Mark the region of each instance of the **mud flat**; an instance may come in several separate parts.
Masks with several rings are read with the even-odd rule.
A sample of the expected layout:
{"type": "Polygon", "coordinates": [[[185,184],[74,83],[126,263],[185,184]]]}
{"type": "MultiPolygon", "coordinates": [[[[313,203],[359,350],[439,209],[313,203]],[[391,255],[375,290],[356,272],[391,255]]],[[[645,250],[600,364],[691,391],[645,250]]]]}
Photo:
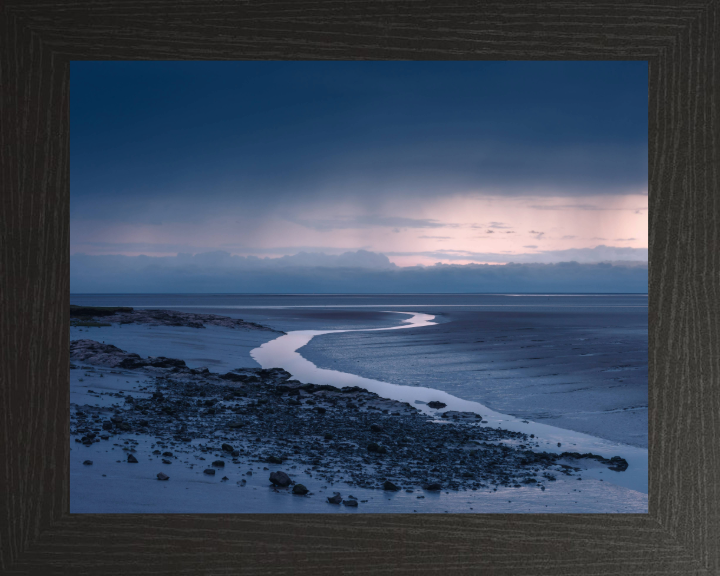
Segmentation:
{"type": "Polygon", "coordinates": [[[189,367],[185,361],[168,357],[147,357],[93,340],[72,341],[71,356],[71,511],[76,512],[290,512],[371,512],[594,511],[646,512],[647,496],[585,475],[590,471],[623,475],[627,462],[611,454],[548,453],[531,434],[486,426],[482,414],[444,410],[439,419],[406,402],[388,399],[366,389],[297,382],[284,370],[241,367],[225,372],[189,367]]]}

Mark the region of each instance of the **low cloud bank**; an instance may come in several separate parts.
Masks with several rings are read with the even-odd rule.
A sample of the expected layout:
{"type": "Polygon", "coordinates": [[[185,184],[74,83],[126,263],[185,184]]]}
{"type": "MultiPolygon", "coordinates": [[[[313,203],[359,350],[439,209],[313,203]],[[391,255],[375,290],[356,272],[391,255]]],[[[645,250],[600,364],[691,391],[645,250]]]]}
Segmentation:
{"type": "Polygon", "coordinates": [[[222,252],[164,257],[106,255],[102,256],[76,254],[71,257],[71,292],[76,293],[488,293],[532,293],[543,292],[588,293],[646,293],[648,285],[647,262],[593,263],[563,262],[548,264],[535,263],[444,265],[425,267],[396,267],[385,255],[364,251],[336,255],[302,253],[280,258],[239,257],[222,252]]]}
{"type": "MultiPolygon", "coordinates": [[[[457,250],[439,250],[427,252],[387,252],[391,256],[421,256],[446,260],[457,260],[499,263],[547,263],[568,262],[589,263],[612,262],[622,261],[623,262],[634,261],[648,263],[648,248],[637,248],[599,245],[593,248],[574,248],[562,250],[542,250],[530,253],[512,254],[476,252],[457,250]]],[[[523,248],[538,249],[538,245],[527,245],[523,248]]],[[[539,239],[544,233],[537,233],[539,239]]]]}

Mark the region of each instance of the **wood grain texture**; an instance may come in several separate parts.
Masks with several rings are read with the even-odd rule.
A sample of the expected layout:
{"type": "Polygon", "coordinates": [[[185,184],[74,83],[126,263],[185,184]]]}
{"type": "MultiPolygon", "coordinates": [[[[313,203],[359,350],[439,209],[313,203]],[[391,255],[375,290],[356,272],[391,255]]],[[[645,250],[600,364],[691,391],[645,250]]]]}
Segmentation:
{"type": "Polygon", "coordinates": [[[541,575],[680,574],[720,574],[720,290],[719,185],[720,143],[718,45],[720,22],[717,2],[551,2],[535,3],[310,1],[96,0],[23,3],[15,1],[0,5],[0,249],[2,272],[0,279],[0,570],[3,574],[511,574],[541,575]],[[650,296],[649,319],[650,408],[650,515],[340,515],[69,515],[69,421],[68,333],[69,267],[69,61],[73,59],[647,59],[650,70],[650,296]]]}

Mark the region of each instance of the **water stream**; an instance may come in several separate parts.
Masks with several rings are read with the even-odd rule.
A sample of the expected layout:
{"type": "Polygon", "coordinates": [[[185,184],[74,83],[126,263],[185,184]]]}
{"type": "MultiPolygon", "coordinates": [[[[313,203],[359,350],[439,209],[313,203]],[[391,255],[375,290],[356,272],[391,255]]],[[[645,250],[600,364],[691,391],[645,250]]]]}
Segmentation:
{"type": "MultiPolygon", "coordinates": [[[[396,312],[402,314],[413,314],[402,325],[382,328],[347,330],[302,330],[289,332],[250,351],[250,355],[264,368],[282,368],[291,373],[293,378],[305,383],[328,384],[338,387],[357,386],[378,394],[382,397],[409,403],[428,415],[437,415],[448,410],[477,413],[481,415],[484,422],[476,425],[522,432],[535,435],[536,450],[558,453],[565,452],[591,452],[605,457],[620,456],[630,464],[625,472],[613,472],[603,465],[592,466],[593,461],[589,461],[591,466],[583,475],[648,494],[648,450],[595,437],[585,434],[513,417],[496,412],[477,402],[464,400],[437,389],[393,384],[338,371],[319,368],[297,352],[315,336],[345,332],[391,330],[420,327],[433,325],[434,316],[422,313],[396,312]],[[439,401],[448,405],[440,410],[433,410],[426,405],[431,401],[439,401]]],[[[453,425],[445,420],[437,419],[438,425],[453,425]]]]}

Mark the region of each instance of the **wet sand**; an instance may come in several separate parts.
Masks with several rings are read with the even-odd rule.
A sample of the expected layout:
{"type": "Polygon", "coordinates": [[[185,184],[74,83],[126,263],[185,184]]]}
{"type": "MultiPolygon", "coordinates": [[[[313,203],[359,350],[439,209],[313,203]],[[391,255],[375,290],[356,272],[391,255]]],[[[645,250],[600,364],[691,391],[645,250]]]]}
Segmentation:
{"type": "MultiPolygon", "coordinates": [[[[159,469],[151,457],[135,466],[116,462],[117,452],[129,439],[138,451],[149,450],[155,438],[132,431],[118,436],[122,443],[100,442],[87,447],[73,444],[71,456],[71,511],[76,512],[329,512],[358,513],[358,509],[326,504],[323,497],[337,491],[366,500],[361,511],[370,512],[647,512],[647,495],[602,481],[601,472],[585,461],[582,488],[561,476],[544,491],[501,486],[497,491],[451,491],[439,494],[428,492],[422,500],[413,493],[372,490],[337,482],[324,488],[314,487],[319,498],[303,498],[269,490],[267,475],[283,465],[245,462],[252,469],[261,469],[260,475],[246,476],[244,470],[226,470],[228,481],[207,477],[195,468],[173,467],[173,482],[160,482],[154,477],[159,469]],[[81,465],[88,456],[95,460],[92,466],[81,465]]],[[[463,311],[434,310],[442,324],[409,329],[319,336],[300,352],[310,359],[317,342],[328,367],[361,375],[365,369],[383,371],[378,377],[390,383],[400,375],[409,380],[409,374],[424,386],[441,388],[432,380],[461,383],[464,378],[446,376],[470,371],[461,368],[471,360],[458,361],[461,356],[475,355],[474,348],[466,348],[479,321],[463,311]],[[329,352],[332,342],[339,342],[335,359],[329,352]],[[421,360],[423,355],[431,356],[425,365],[421,360]]],[[[119,328],[72,329],[71,339],[88,338],[107,341],[142,355],[161,355],[185,359],[189,367],[207,366],[214,372],[259,365],[248,352],[278,336],[271,333],[248,334],[217,327],[199,331],[191,328],[126,326],[119,328]]],[[[390,313],[366,311],[314,310],[242,310],[228,315],[266,324],[280,330],[307,329],[362,329],[401,324],[403,316],[390,313]]],[[[80,382],[79,372],[71,371],[71,402],[75,405],[95,405],[100,398],[86,390],[108,385],[137,394],[138,383],[128,377],[80,382]]],[[[496,367],[498,373],[512,367],[512,354],[519,341],[505,338],[496,343],[494,353],[508,365],[496,367]]],[[[500,336],[512,330],[522,332],[509,315],[498,320],[491,328],[500,336]]],[[[567,340],[567,334],[587,327],[564,326],[565,340],[557,335],[552,340],[556,345],[567,340]]],[[[574,361],[567,362],[579,379],[587,366],[574,361]]],[[[600,341],[610,344],[615,335],[600,341]]],[[[588,337],[576,332],[572,338],[588,337]]],[[[211,445],[216,437],[203,440],[211,445]]]]}
{"type": "Polygon", "coordinates": [[[536,312],[432,308],[417,308],[421,312],[436,315],[437,325],[401,331],[351,332],[318,336],[300,350],[301,355],[321,368],[342,371],[395,384],[435,388],[464,399],[479,402],[498,412],[645,448],[648,444],[648,414],[647,309],[587,310],[579,309],[536,312]]]}

